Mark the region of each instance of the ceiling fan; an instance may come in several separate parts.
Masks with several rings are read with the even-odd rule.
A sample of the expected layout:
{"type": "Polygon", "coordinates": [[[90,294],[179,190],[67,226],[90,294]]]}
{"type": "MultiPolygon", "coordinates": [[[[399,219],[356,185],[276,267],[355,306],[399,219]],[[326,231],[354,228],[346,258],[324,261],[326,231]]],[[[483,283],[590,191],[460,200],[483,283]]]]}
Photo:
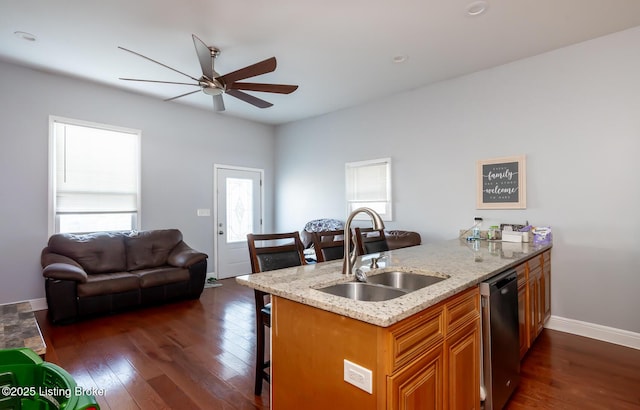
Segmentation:
{"type": "Polygon", "coordinates": [[[215,71],[214,64],[215,59],[220,53],[219,49],[208,46],[200,39],[196,35],[192,35],[194,44],[203,75],[198,79],[136,52],[119,46],[118,48],[136,55],[190,78],[197,83],[189,83],[128,78],[119,78],[122,80],[187,85],[200,87],[200,90],[190,92],[166,99],[163,101],[171,101],[200,91],[213,97],[213,103],[215,111],[224,111],[225,107],[222,94],[227,94],[260,108],[267,108],[272,106],[273,104],[246,93],[241,90],[286,94],[294,92],[298,87],[297,85],[269,84],[261,83],[239,82],[248,78],[275,71],[277,65],[276,58],[272,57],[224,75],[221,75],[215,71]]]}

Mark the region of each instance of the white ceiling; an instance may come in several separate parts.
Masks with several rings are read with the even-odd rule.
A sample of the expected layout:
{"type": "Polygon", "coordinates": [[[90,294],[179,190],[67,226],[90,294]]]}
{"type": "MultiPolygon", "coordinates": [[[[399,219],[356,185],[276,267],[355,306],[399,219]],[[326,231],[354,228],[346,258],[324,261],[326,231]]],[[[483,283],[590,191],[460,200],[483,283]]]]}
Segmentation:
{"type": "Polygon", "coordinates": [[[227,111],[222,114],[213,112],[211,97],[200,92],[167,104],[189,104],[210,110],[212,115],[227,115],[272,124],[279,124],[319,115],[439,81],[495,66],[593,38],[640,25],[640,0],[488,0],[489,6],[484,14],[473,17],[465,13],[472,0],[327,0],[313,2],[305,0],[112,0],[98,2],[83,0],[3,0],[0,4],[0,58],[44,70],[72,75],[164,99],[191,91],[192,87],[120,81],[119,77],[191,82],[188,78],[117,48],[121,46],[136,51],[195,77],[202,76],[190,34],[195,34],[208,44],[222,49],[215,70],[224,74],[273,56],[279,61],[275,72],[246,80],[300,85],[299,90],[289,95],[258,93],[253,94],[275,104],[272,108],[260,109],[229,96],[224,96],[227,111]],[[32,32],[38,39],[32,43],[13,34],[17,31],[32,32]],[[393,57],[400,55],[409,56],[405,63],[393,63],[393,57]]]}

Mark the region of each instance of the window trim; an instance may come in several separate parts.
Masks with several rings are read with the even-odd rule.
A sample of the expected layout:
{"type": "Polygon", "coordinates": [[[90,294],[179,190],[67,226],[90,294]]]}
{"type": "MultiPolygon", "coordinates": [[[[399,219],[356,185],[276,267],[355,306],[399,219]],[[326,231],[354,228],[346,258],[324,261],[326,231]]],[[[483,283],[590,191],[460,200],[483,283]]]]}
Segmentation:
{"type": "Polygon", "coordinates": [[[142,217],[141,182],[142,171],[141,142],[141,130],[101,123],[75,119],[53,115],[49,115],[48,162],[48,235],[50,236],[57,233],[58,223],[56,208],[56,149],[54,133],[56,123],[60,123],[91,128],[101,129],[116,132],[128,133],[136,136],[137,144],[136,144],[138,168],[137,169],[137,184],[136,188],[137,192],[136,205],[137,211],[134,217],[134,230],[140,230],[142,217]]]}
{"type": "MultiPolygon", "coordinates": [[[[377,201],[356,201],[350,200],[350,192],[352,189],[350,185],[349,169],[374,165],[386,165],[386,201],[384,201],[387,212],[379,214],[383,221],[393,221],[393,213],[392,174],[392,159],[389,157],[383,158],[369,160],[349,162],[345,163],[345,193],[346,211],[348,216],[352,211],[352,204],[355,202],[379,202],[377,201]]],[[[361,214],[353,218],[356,220],[369,220],[368,216],[361,214]]]]}

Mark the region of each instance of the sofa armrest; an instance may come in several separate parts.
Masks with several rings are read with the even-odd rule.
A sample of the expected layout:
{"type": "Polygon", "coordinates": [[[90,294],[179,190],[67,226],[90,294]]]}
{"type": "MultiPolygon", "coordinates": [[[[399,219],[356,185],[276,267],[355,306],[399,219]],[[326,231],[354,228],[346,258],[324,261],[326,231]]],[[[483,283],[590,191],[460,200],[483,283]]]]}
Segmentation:
{"type": "Polygon", "coordinates": [[[188,268],[194,264],[207,259],[208,255],[195,250],[188,246],[185,242],[181,241],[170,253],[166,262],[170,265],[183,268],[188,268]]]}
{"type": "Polygon", "coordinates": [[[421,244],[421,237],[419,233],[413,231],[395,230],[385,231],[385,236],[390,250],[391,249],[397,249],[407,247],[416,246],[421,244]]]}
{"type": "Polygon", "coordinates": [[[87,274],[80,264],[74,260],[66,256],[52,252],[50,252],[48,248],[45,248],[41,255],[41,265],[43,268],[43,276],[47,278],[62,280],[71,280],[83,283],[86,283],[87,279],[87,274]]]}
{"type": "Polygon", "coordinates": [[[61,280],[71,280],[83,283],[87,283],[87,274],[81,267],[70,264],[64,263],[53,263],[44,267],[43,272],[43,276],[47,278],[61,280]]]}

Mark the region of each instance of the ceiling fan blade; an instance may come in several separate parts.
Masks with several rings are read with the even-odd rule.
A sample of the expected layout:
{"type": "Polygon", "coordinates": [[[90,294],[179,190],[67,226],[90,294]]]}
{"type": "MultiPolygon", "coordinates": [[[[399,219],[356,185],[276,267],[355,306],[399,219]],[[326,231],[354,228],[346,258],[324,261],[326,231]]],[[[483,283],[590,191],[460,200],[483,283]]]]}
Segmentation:
{"type": "Polygon", "coordinates": [[[273,104],[266,101],[253,96],[238,90],[231,89],[226,91],[226,93],[255,106],[261,108],[267,108],[272,106],[273,104]]]}
{"type": "Polygon", "coordinates": [[[150,61],[160,65],[171,70],[183,75],[197,82],[199,80],[195,78],[178,70],[168,66],[164,64],[150,58],[138,53],[120,46],[118,46],[118,48],[136,55],[150,61]]]}
{"type": "Polygon", "coordinates": [[[217,80],[222,82],[226,85],[231,84],[237,81],[271,72],[276,69],[277,62],[275,57],[270,58],[246,67],[240,69],[216,78],[217,80]]]}
{"type": "Polygon", "coordinates": [[[289,94],[297,90],[298,86],[296,85],[269,84],[256,83],[235,82],[226,88],[229,89],[244,90],[253,91],[274,93],[289,94]]]}
{"type": "Polygon", "coordinates": [[[189,83],[177,82],[166,81],[154,80],[139,79],[125,78],[118,78],[121,80],[131,81],[148,82],[158,83],[173,84],[184,85],[197,86],[201,86],[198,84],[189,83]]]}
{"type": "Polygon", "coordinates": [[[225,107],[223,99],[222,94],[218,95],[211,96],[213,97],[213,102],[214,110],[218,112],[225,111],[225,107]]]}
{"type": "Polygon", "coordinates": [[[209,47],[200,39],[194,34],[192,34],[193,41],[202,71],[203,75],[210,80],[214,79],[213,60],[209,47]]]}
{"type": "Polygon", "coordinates": [[[180,95],[170,98],[164,100],[162,101],[166,101],[165,102],[174,100],[185,96],[199,92],[201,91],[199,90],[194,91],[190,92],[180,95]]]}

